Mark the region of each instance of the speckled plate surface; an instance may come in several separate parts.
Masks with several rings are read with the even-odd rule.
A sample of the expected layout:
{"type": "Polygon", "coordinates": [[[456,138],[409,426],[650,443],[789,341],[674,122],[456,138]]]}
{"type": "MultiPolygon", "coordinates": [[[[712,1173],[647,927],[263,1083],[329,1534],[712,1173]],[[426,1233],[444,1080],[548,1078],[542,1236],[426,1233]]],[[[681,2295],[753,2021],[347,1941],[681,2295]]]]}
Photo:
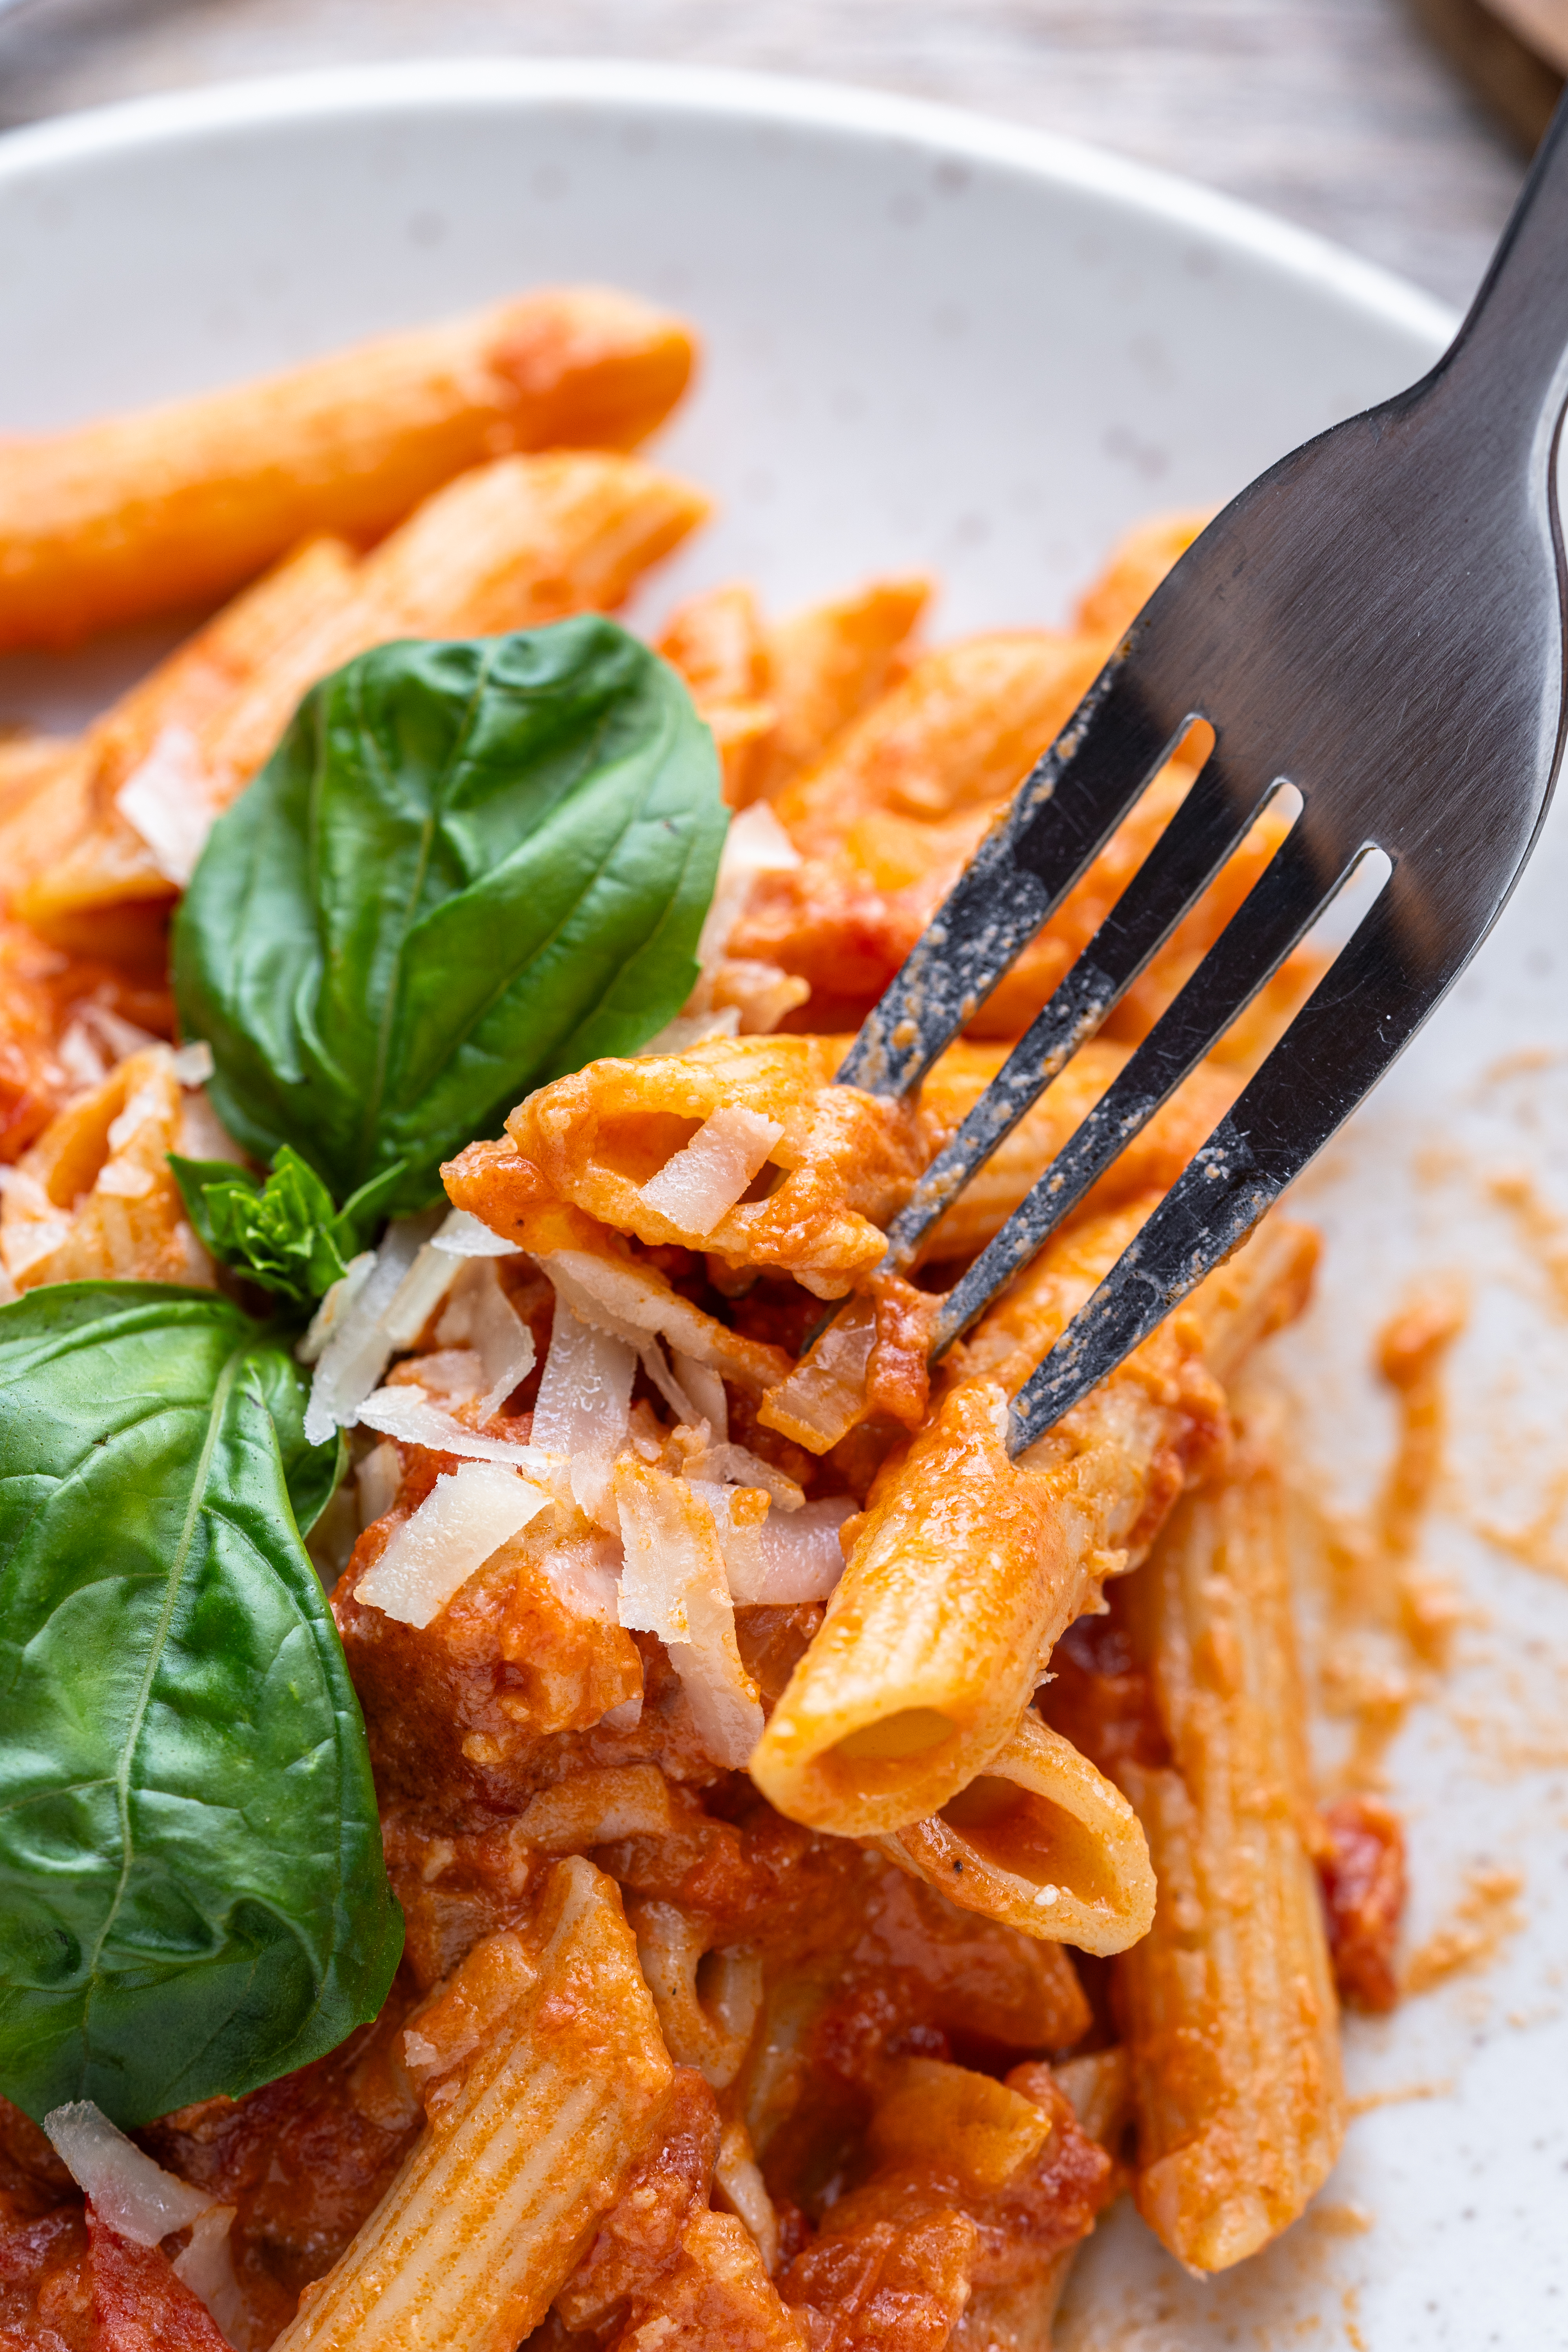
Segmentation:
{"type": "MultiPolygon", "coordinates": [[[[649,612],[704,582],[752,576],[777,609],[878,568],[933,566],[946,582],[937,631],[1057,619],[1120,528],[1151,508],[1220,500],[1290,445],[1419,374],[1452,324],[1426,297],[1279,223],[1087,148],[868,92],[637,66],[494,62],[340,72],[150,101],[14,133],[0,143],[0,430],[42,426],[226,379],[545,279],[609,278],[681,307],[706,339],[702,384],[660,451],[718,491],[721,519],[659,582],[649,612]]],[[[1568,1943],[1568,815],[1560,809],[1517,896],[1464,983],[1300,1192],[1330,1244],[1317,1305],[1278,1350],[1300,1483],[1332,1511],[1364,1510],[1389,1454],[1393,1410],[1368,1370],[1377,1328],[1419,1283],[1459,1277],[1472,1309],[1452,1362],[1450,1470],[1423,1557],[1464,1599],[1452,1666],[1430,1675],[1391,1639],[1311,1645],[1328,1694],[1412,1695],[1386,1764],[1412,1831],[1414,1949],[1446,1930],[1475,1960],[1347,2038],[1357,2116],[1341,2166],[1310,2214],[1262,2258],[1217,2283],[1190,2282],[1121,2208],[1080,2261],[1058,2336],[1064,2352],[1174,2352],[1214,2345],[1350,2345],[1377,2352],[1568,2345],[1568,2040],[1560,1976],[1568,1943]]],[[[66,720],[91,709],[161,646],[148,632],[58,663],[0,661],[0,718],[66,720]]]]}

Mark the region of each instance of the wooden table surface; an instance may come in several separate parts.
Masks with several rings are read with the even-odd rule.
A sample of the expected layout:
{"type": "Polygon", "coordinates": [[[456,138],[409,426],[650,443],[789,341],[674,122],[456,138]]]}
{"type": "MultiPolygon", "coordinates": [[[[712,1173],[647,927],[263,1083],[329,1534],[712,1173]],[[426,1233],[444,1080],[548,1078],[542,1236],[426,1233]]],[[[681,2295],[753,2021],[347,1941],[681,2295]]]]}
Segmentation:
{"type": "Polygon", "coordinates": [[[1264,205],[1462,303],[1474,288],[1521,174],[1522,162],[1428,46],[1406,0],[0,0],[0,127],[139,93],[324,63],[450,54],[634,56],[822,75],[949,100],[1088,138],[1264,205]]]}

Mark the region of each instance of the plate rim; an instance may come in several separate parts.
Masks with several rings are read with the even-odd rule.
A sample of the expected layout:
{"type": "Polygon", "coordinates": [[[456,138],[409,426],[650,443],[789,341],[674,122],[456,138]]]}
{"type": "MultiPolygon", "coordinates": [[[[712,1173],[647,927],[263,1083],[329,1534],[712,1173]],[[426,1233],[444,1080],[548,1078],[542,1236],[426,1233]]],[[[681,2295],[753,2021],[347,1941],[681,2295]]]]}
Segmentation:
{"type": "Polygon", "coordinates": [[[760,126],[828,131],[973,162],[1094,198],[1113,209],[1178,225],[1384,326],[1394,326],[1441,352],[1458,330],[1461,314],[1410,281],[1258,205],[1074,136],[943,103],[834,79],[631,58],[437,56],[299,69],[145,95],[75,110],[0,132],[0,191],[80,162],[194,141],[213,132],[325,119],[414,117],[435,107],[505,111],[528,104],[595,105],[752,121],[760,126]]]}

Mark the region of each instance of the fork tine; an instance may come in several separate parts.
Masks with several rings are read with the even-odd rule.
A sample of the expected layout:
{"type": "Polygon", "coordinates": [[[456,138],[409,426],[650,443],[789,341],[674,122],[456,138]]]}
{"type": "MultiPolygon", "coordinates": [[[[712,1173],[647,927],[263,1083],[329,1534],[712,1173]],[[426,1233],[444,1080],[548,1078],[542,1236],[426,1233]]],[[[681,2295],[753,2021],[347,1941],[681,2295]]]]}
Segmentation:
{"type": "Polygon", "coordinates": [[[1088,1042],[1209,884],[1271,796],[1272,784],[1247,802],[1227,783],[1220,751],[1215,750],[1122,896],[949,1143],[922,1176],[908,1204],[889,1228],[885,1269],[901,1273],[911,1264],[927,1232],[1084,1043],[1088,1042]]]}
{"type": "Polygon", "coordinates": [[[1100,675],[1061,732],[1020,787],[1002,824],[986,838],[865,1024],[837,1074],[837,1081],[882,1095],[904,1095],[913,1089],[1076,883],[1191,723],[1189,716],[1172,732],[1138,689],[1135,631],[1100,675]]]}
{"type": "Polygon", "coordinates": [[[1011,1453],[1021,1454],[1122,1361],[1191,1291],[1241,1244],[1268,1207],[1310,1161],[1403,1049],[1472,950],[1474,942],[1429,959],[1413,954],[1408,907],[1402,908],[1398,869],[1255,1076],[1014,1400],[1008,1439],[1011,1453]]]}
{"type": "Polygon", "coordinates": [[[931,1351],[933,1360],[982,1313],[1208,1051],[1295,947],[1350,870],[1325,878],[1308,837],[1310,829],[1298,823],[1224,930],[1138,1050],[1020,1204],[947,1297],[934,1329],[931,1351]]]}

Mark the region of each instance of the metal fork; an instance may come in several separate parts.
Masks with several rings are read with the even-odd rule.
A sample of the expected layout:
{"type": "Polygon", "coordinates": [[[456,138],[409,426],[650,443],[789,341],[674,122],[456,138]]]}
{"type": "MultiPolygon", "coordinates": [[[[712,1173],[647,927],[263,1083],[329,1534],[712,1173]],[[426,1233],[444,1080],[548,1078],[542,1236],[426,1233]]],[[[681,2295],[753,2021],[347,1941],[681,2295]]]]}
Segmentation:
{"type": "Polygon", "coordinates": [[[1214,751],[1140,871],[890,1228],[884,1270],[907,1271],[925,1233],[1125,992],[1219,871],[1283,782],[1300,793],[1300,815],[1248,896],[1118,1077],[942,1306],[933,1360],[985,1309],[1275,972],[1373,849],[1392,862],[1384,887],[1320,982],[1223,1120],[1014,1401],[1009,1446],[1020,1454],[1109,1372],[1231,1251],[1381,1077],[1470,959],[1501,909],[1533,845],[1556,779],[1564,726],[1564,562],[1552,481],[1568,384],[1568,100],[1554,117],[1476,301],[1448,352],[1416,386],[1302,446],[1240,493],[1175,565],[929,926],[854,1044],[838,1079],[887,1096],[910,1093],[1068,894],[1196,719],[1215,730],[1214,751]]]}

